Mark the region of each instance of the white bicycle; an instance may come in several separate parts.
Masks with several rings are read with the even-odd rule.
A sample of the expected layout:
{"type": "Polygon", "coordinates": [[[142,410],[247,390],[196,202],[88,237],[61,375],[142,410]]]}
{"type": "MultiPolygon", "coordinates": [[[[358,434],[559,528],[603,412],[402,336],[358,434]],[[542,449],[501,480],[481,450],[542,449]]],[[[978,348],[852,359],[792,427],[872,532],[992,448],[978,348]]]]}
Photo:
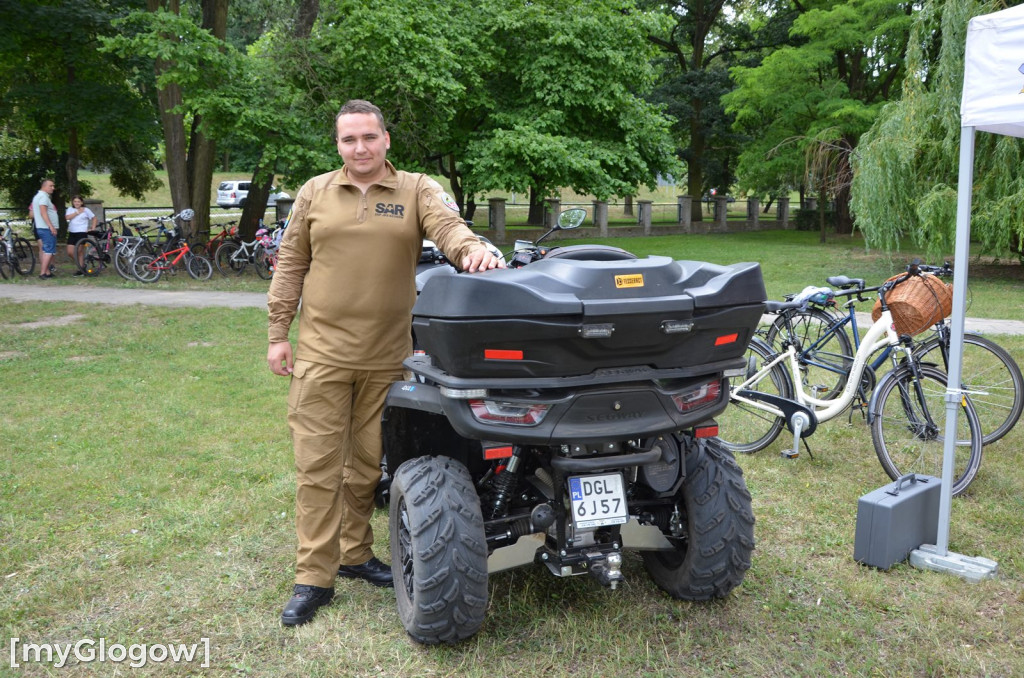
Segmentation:
{"type": "MultiPolygon", "coordinates": [[[[895,287],[919,276],[915,265],[907,273],[878,287],[882,315],[867,331],[851,361],[848,354],[827,351],[834,331],[842,331],[840,326],[828,329],[814,339],[820,347],[815,353],[821,364],[842,375],[840,392],[834,380],[825,385],[804,384],[807,366],[801,364],[801,347],[795,342],[786,343],[781,353],[757,337],[749,344],[746,376],[731,383],[730,405],[719,417],[719,435],[726,447],[735,452],[752,453],[769,446],[787,426],[793,434],[793,447],[783,452],[783,456],[798,456],[800,440],[812,434],[819,422],[827,421],[848,410],[861,390],[871,354],[889,348],[894,369],[883,377],[873,391],[867,409],[873,444],[880,462],[892,480],[911,472],[941,477],[944,450],[946,374],[936,366],[922,362],[913,354],[911,337],[897,333],[885,295],[895,287]]],[[[966,392],[960,397],[961,411],[958,418],[953,491],[954,496],[963,492],[976,476],[982,460],[982,434],[979,419],[966,392]]],[[[803,302],[769,303],[769,310],[783,310],[803,302]]]]}

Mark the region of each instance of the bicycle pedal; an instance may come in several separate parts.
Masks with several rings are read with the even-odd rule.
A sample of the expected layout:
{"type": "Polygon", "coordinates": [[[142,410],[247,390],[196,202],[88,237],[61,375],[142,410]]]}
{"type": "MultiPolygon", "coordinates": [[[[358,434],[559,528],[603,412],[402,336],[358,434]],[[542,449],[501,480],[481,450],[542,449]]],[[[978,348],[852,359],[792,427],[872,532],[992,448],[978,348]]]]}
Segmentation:
{"type": "Polygon", "coordinates": [[[785,459],[794,459],[799,458],[800,454],[799,450],[786,449],[781,451],[780,456],[785,459]]]}

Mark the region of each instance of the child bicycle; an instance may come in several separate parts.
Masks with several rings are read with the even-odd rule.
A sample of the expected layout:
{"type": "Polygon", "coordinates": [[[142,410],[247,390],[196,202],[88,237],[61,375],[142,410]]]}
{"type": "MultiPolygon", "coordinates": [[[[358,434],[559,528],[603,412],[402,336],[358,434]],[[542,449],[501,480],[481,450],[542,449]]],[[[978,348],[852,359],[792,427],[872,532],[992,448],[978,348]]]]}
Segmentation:
{"type": "MultiPolygon", "coordinates": [[[[854,402],[871,355],[888,347],[894,369],[882,378],[867,404],[873,444],[880,463],[891,478],[896,479],[909,472],[941,476],[944,449],[946,374],[934,365],[922,363],[913,351],[911,337],[897,333],[886,297],[893,289],[921,277],[918,267],[912,264],[906,273],[878,287],[882,313],[860,343],[838,393],[834,385],[806,390],[802,376],[798,345],[790,341],[781,353],[756,336],[749,346],[747,376],[731,384],[730,405],[719,418],[719,435],[726,447],[735,452],[752,453],[762,449],[775,440],[785,425],[793,432],[793,448],[783,452],[783,456],[797,457],[800,440],[813,433],[818,423],[838,416],[854,402]]],[[[957,431],[953,494],[961,494],[975,477],[981,463],[982,437],[979,420],[969,396],[963,395],[957,431]]]]}
{"type": "Polygon", "coordinates": [[[218,249],[214,262],[217,269],[222,275],[227,276],[231,274],[240,275],[249,265],[253,266],[258,276],[263,279],[270,279],[277,262],[277,246],[272,232],[261,226],[256,232],[254,241],[244,242],[232,240],[225,241],[218,249]]]}
{"type": "MultiPolygon", "coordinates": [[[[183,263],[188,274],[196,280],[208,280],[212,275],[213,266],[206,257],[192,251],[188,242],[181,236],[180,229],[176,226],[167,230],[168,240],[158,254],[140,254],[133,259],[131,268],[135,279],[145,283],[157,282],[165,271],[172,271],[179,263],[183,263]]],[[[192,214],[192,210],[185,210],[181,214],[170,217],[157,219],[161,222],[176,219],[190,220],[192,214]]]]}

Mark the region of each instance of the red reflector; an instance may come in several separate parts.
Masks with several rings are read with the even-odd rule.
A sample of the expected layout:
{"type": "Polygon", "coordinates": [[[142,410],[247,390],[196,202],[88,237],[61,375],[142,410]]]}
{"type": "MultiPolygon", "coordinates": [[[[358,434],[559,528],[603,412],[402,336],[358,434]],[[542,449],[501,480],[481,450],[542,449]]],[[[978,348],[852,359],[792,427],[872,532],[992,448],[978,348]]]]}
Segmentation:
{"type": "Polygon", "coordinates": [[[507,350],[485,349],[484,354],[485,359],[496,360],[523,360],[523,351],[519,350],[507,350]]]}
{"type": "Polygon", "coordinates": [[[489,460],[508,458],[513,455],[513,446],[503,446],[505,447],[485,448],[484,451],[484,459],[489,460]]]}
{"type": "Polygon", "coordinates": [[[715,346],[719,346],[736,342],[738,338],[738,334],[734,333],[729,335],[724,335],[717,338],[715,342],[715,346]]]}
{"type": "Polygon", "coordinates": [[[695,428],[695,436],[698,438],[710,438],[718,435],[718,425],[702,426],[695,428]]]}

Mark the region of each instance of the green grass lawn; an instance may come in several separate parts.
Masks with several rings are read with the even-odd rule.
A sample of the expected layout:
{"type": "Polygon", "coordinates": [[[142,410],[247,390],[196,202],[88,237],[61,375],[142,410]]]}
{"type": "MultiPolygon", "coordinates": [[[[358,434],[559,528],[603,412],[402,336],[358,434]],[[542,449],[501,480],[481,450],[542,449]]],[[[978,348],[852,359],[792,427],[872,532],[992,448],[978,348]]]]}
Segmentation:
{"type": "MultiPolygon", "coordinates": [[[[872,451],[869,432],[858,416],[828,421],[810,440],[815,459],[783,460],[771,451],[740,459],[754,500],[758,546],[744,584],[726,599],[705,605],[671,601],[649,581],[637,556],[626,558],[626,585],[612,593],[587,578],[559,580],[537,566],[492,576],[487,622],[479,635],[458,647],[427,649],[408,641],[396,616],[392,592],[339,579],[337,601],[304,628],[280,628],[278,614],[289,594],[294,558],[292,462],[284,408],[287,381],[272,376],[265,368],[265,317],[257,310],[192,309],[0,302],[0,356],[4,419],[0,460],[0,625],[8,637],[38,643],[101,637],[114,644],[211,641],[211,675],[302,676],[580,676],[777,675],[1020,675],[1024,670],[1020,641],[1024,634],[1024,471],[1021,428],[987,450],[979,478],[953,508],[950,549],[994,559],[1001,565],[998,579],[975,585],[902,565],[883,573],[852,562],[857,498],[887,481],[872,451]]],[[[388,560],[386,515],[374,517],[379,555],[388,560]]],[[[164,666],[143,673],[197,674],[196,665],[164,666]]],[[[113,664],[79,666],[82,675],[113,675],[113,664]]],[[[999,339],[1019,357],[1024,349],[1024,336],[999,339]]],[[[35,665],[15,675],[56,675],[35,665]]]]}
{"type": "MultiPolygon", "coordinates": [[[[978,479],[953,505],[950,550],[997,560],[999,577],[978,584],[901,565],[883,573],[852,561],[857,498],[888,481],[873,453],[869,431],[858,415],[827,421],[809,440],[815,458],[780,459],[775,448],[739,460],[755,503],[757,549],[743,585],[724,600],[706,604],[674,602],[649,582],[638,555],[626,556],[626,583],[613,593],[587,578],[557,579],[537,565],[491,576],[487,620],[479,635],[456,647],[422,648],[407,639],[395,612],[393,592],[339,579],[336,602],[303,628],[283,629],[278,616],[290,593],[295,545],[291,446],[285,421],[286,382],[265,369],[266,319],[262,311],[52,303],[0,303],[0,622],[7,644],[0,675],[59,675],[64,671],[33,664],[9,669],[10,638],[34,644],[104,638],[108,644],[211,642],[210,666],[153,664],[138,670],[141,675],[288,676],[447,676],[916,675],[1024,675],[1024,435],[1020,426],[987,450],[978,479]]],[[[865,254],[856,241],[839,240],[817,247],[815,234],[740,235],[613,240],[634,251],[716,261],[761,260],[770,293],[777,296],[839,271],[880,281],[903,262],[865,254]]],[[[975,315],[1022,318],[1019,270],[979,265],[971,268],[975,315]]],[[[265,290],[267,283],[251,276],[198,283],[181,274],[152,288],[265,290]]],[[[87,283],[63,275],[56,284],[93,286],[97,292],[128,284],[109,273],[87,283]]],[[[127,663],[78,665],[77,675],[122,675],[127,663]]],[[[386,513],[376,513],[377,555],[389,562],[386,513]]],[[[1024,337],[996,337],[1021,362],[1024,337]]]]}

